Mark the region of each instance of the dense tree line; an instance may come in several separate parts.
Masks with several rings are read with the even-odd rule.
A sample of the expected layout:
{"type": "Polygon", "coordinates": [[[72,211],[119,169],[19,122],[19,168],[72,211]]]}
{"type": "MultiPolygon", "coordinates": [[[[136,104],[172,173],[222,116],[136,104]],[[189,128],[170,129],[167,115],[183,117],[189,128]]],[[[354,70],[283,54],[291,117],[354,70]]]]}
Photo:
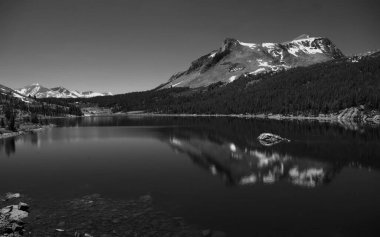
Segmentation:
{"type": "Polygon", "coordinates": [[[176,97],[172,95],[172,99],[166,99],[154,104],[150,111],[180,113],[202,113],[211,114],[215,113],[228,114],[255,113],[277,113],[286,114],[309,113],[315,114],[335,112],[350,107],[363,105],[368,109],[380,110],[380,57],[376,58],[366,58],[357,63],[353,63],[342,61],[329,62],[303,68],[297,68],[278,73],[252,76],[243,76],[234,82],[227,85],[205,90],[186,96],[176,97]]]}
{"type": "Polygon", "coordinates": [[[73,99],[67,101],[70,103],[77,102],[95,104],[102,107],[111,107],[115,112],[140,110],[163,113],[187,113],[220,114],[269,113],[291,114],[304,113],[316,114],[336,112],[346,108],[363,105],[369,110],[380,110],[380,56],[364,58],[356,63],[350,62],[346,59],[336,60],[307,67],[301,67],[279,72],[255,75],[245,75],[231,83],[227,84],[217,83],[205,88],[192,89],[186,88],[176,88],[129,93],[120,95],[100,97],[85,99],[73,99]]]}
{"type": "Polygon", "coordinates": [[[79,103],[82,107],[91,106],[96,106],[112,108],[114,112],[124,111],[145,110],[149,111],[157,105],[162,101],[169,101],[173,99],[173,97],[178,97],[191,91],[187,88],[172,88],[170,89],[154,90],[139,92],[134,92],[130,93],[111,96],[106,96],[90,98],[78,98],[66,99],[52,98],[42,100],[44,101],[49,101],[52,103],[60,103],[60,101],[65,101],[68,103],[79,103]]]}
{"type": "Polygon", "coordinates": [[[46,102],[41,102],[37,100],[30,100],[30,103],[27,103],[18,98],[16,98],[8,93],[6,94],[0,94],[0,117],[3,116],[0,121],[0,125],[2,128],[6,128],[13,131],[17,130],[17,125],[21,122],[26,122],[39,123],[44,122],[39,118],[48,116],[55,117],[53,116],[77,115],[82,115],[80,108],[73,104],[69,104],[63,101],[59,104],[48,103],[46,102]]]}

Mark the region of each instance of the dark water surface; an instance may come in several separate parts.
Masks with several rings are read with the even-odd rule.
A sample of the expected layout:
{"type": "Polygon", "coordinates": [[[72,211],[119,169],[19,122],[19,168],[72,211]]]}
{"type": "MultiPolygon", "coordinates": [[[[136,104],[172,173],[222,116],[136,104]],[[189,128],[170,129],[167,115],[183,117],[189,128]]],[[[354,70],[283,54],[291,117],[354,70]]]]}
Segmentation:
{"type": "Polygon", "coordinates": [[[377,236],[379,230],[380,206],[380,128],[366,127],[356,131],[351,131],[337,125],[302,122],[251,120],[232,118],[164,118],[92,117],[86,118],[56,120],[58,127],[41,132],[20,137],[0,140],[0,193],[19,192],[43,201],[77,198],[88,194],[99,193],[103,196],[118,199],[134,198],[150,193],[156,205],[174,215],[184,217],[186,221],[202,229],[209,228],[226,232],[231,236],[323,236],[377,236]],[[268,146],[261,145],[256,137],[263,132],[272,132],[288,138],[292,141],[268,146]]]}

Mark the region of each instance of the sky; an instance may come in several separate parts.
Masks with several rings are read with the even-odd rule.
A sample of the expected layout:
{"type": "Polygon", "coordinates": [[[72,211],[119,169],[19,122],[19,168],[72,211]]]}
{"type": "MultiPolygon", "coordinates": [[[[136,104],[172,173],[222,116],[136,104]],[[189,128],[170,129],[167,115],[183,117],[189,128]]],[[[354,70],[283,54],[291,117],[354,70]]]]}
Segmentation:
{"type": "Polygon", "coordinates": [[[18,88],[37,82],[47,87],[63,86],[69,89],[91,90],[103,92],[124,93],[134,91],[149,90],[168,80],[172,74],[187,69],[192,61],[205,54],[220,47],[225,38],[234,38],[244,42],[283,42],[293,39],[302,34],[329,37],[347,56],[380,48],[379,13],[380,1],[376,0],[213,0],[0,0],[0,84],[13,88],[18,88]]]}

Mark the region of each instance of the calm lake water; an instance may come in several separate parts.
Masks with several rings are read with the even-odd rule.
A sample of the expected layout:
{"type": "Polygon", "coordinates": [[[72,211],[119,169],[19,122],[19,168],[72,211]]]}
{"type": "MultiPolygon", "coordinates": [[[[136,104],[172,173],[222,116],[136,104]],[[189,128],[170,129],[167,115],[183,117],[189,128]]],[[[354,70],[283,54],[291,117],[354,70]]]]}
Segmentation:
{"type": "Polygon", "coordinates": [[[209,228],[226,232],[231,236],[273,236],[277,235],[304,236],[377,236],[380,226],[380,128],[366,127],[353,131],[337,125],[303,122],[252,120],[233,118],[187,118],[89,117],[91,118],[57,119],[58,127],[41,132],[20,137],[0,140],[0,193],[19,192],[43,201],[77,198],[88,194],[99,193],[103,196],[118,199],[131,199],[150,193],[155,204],[173,215],[184,217],[186,221],[202,229],[209,228]],[[269,146],[261,145],[257,138],[261,132],[271,132],[287,138],[292,141],[269,146]]]}

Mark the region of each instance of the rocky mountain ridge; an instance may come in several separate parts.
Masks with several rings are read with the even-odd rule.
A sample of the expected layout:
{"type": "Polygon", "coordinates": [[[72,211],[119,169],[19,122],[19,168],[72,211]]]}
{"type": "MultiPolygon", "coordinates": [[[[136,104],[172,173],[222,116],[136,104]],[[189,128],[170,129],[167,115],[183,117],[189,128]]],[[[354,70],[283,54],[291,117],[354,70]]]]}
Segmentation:
{"type": "Polygon", "coordinates": [[[93,97],[102,96],[112,95],[112,93],[108,92],[102,93],[98,92],[90,91],[81,92],[76,90],[70,90],[60,86],[61,87],[48,88],[43,86],[38,83],[37,83],[14,90],[23,95],[29,97],[29,96],[39,98],[89,98],[93,97]]]}
{"type": "Polygon", "coordinates": [[[254,75],[269,72],[275,72],[301,66],[309,66],[314,64],[345,57],[341,51],[334,45],[332,41],[324,37],[311,37],[307,35],[302,35],[293,40],[282,43],[246,43],[230,38],[225,39],[221,47],[203,56],[192,62],[188,70],[173,75],[166,84],[162,85],[158,88],[185,87],[193,88],[207,86],[211,84],[219,82],[226,83],[232,82],[244,74],[249,74],[254,75]]]}

